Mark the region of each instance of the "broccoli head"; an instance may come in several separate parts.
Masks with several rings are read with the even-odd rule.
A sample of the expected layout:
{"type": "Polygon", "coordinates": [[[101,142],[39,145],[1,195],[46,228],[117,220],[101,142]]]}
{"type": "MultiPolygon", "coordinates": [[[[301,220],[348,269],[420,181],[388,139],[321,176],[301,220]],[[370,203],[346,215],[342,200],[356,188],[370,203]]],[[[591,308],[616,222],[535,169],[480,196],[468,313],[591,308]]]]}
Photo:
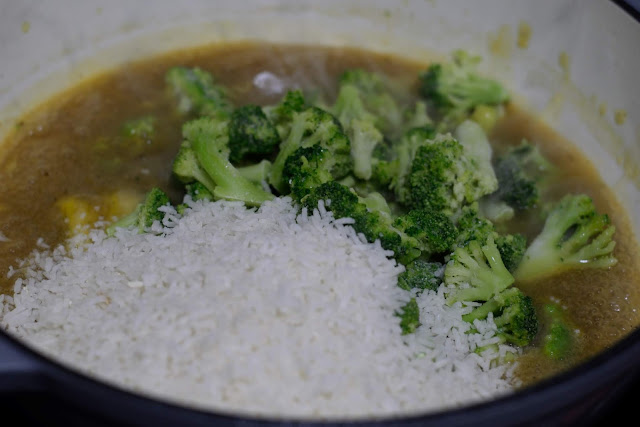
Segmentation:
{"type": "Polygon", "coordinates": [[[504,265],[497,247],[492,236],[489,236],[485,244],[481,245],[478,241],[470,241],[466,246],[456,248],[445,268],[444,283],[455,288],[447,295],[447,303],[452,304],[459,301],[465,302],[476,301],[487,301],[495,295],[503,291],[513,284],[514,279],[504,265]]]}
{"type": "Polygon", "coordinates": [[[173,172],[184,182],[200,181],[217,199],[242,201],[249,206],[259,206],[262,202],[272,199],[273,195],[267,192],[241,175],[239,171],[228,160],[229,150],[228,145],[228,121],[216,119],[211,117],[205,117],[187,122],[183,127],[183,136],[185,140],[173,164],[173,172]]]}
{"type": "Polygon", "coordinates": [[[505,266],[510,272],[514,272],[522,259],[526,248],[526,238],[520,234],[510,234],[502,235],[496,232],[493,224],[488,220],[482,217],[479,213],[477,203],[463,207],[457,216],[456,225],[459,233],[456,242],[456,246],[464,246],[469,242],[474,240],[484,244],[490,236],[493,238],[501,256],[503,262],[505,266]]]}
{"type": "Polygon", "coordinates": [[[178,99],[178,109],[181,113],[185,114],[189,113],[198,116],[210,116],[220,118],[228,118],[232,110],[232,106],[226,95],[226,89],[222,86],[215,83],[213,76],[209,73],[199,68],[173,67],[167,71],[165,78],[167,84],[172,92],[178,99]]]}
{"type": "Polygon", "coordinates": [[[300,147],[286,159],[285,165],[283,171],[283,177],[289,185],[291,197],[295,200],[299,201],[309,193],[314,188],[326,182],[333,180],[332,170],[335,165],[335,160],[330,151],[324,148],[319,143],[309,147],[300,147]]]}
{"type": "Polygon", "coordinates": [[[420,315],[420,311],[419,307],[415,298],[412,298],[409,302],[402,307],[396,314],[400,319],[400,324],[402,331],[402,335],[406,335],[412,333],[421,325],[419,315],[420,315]]]}
{"type": "Polygon", "coordinates": [[[319,201],[324,201],[326,208],[332,212],[335,218],[350,218],[354,221],[352,226],[356,232],[361,233],[370,243],[379,240],[383,248],[394,252],[394,259],[403,264],[407,264],[420,256],[420,244],[416,239],[397,229],[393,226],[391,217],[386,213],[368,208],[366,202],[345,186],[335,181],[329,181],[315,188],[306,196],[302,200],[302,205],[311,211],[317,209],[319,201]]]}
{"type": "Polygon", "coordinates": [[[591,198],[585,195],[567,195],[551,210],[545,222],[543,229],[527,249],[522,260],[515,273],[517,280],[532,280],[547,277],[562,272],[574,269],[597,268],[608,268],[613,266],[618,262],[613,253],[616,244],[612,237],[615,232],[615,227],[610,224],[609,217],[605,214],[598,214],[591,198]]]}
{"type": "Polygon", "coordinates": [[[406,204],[413,209],[421,208],[439,211],[447,215],[452,215],[464,205],[473,202],[485,194],[487,190],[474,179],[474,166],[465,154],[462,145],[450,135],[437,135],[429,144],[419,147],[412,162],[410,171],[406,179],[406,204]]]}
{"type": "Polygon", "coordinates": [[[456,51],[453,55],[453,62],[444,64],[438,63],[430,65],[427,70],[420,75],[422,95],[430,102],[443,119],[443,123],[456,124],[462,122],[478,105],[499,105],[509,100],[509,92],[496,81],[479,76],[476,71],[477,64],[481,61],[480,57],[472,56],[463,51],[456,51]]]}
{"type": "Polygon", "coordinates": [[[395,135],[403,125],[403,113],[397,102],[392,95],[390,84],[383,75],[361,69],[349,69],[342,74],[339,81],[340,88],[338,98],[334,109],[341,121],[347,116],[368,121],[373,118],[374,124],[384,135],[389,136],[395,135]]]}
{"type": "Polygon", "coordinates": [[[247,105],[237,108],[232,112],[229,125],[229,160],[235,164],[247,157],[252,157],[263,158],[274,152],[280,143],[280,139],[276,128],[266,116],[261,107],[253,105],[247,105]]]}
{"type": "Polygon", "coordinates": [[[308,147],[318,144],[323,148],[331,151],[335,163],[332,172],[336,179],[346,176],[351,170],[351,155],[350,142],[338,120],[331,114],[317,107],[312,107],[302,112],[293,114],[293,119],[288,137],[281,143],[279,153],[274,161],[268,182],[282,194],[287,192],[288,184],[283,175],[284,166],[288,157],[301,147],[308,147]]]}
{"type": "Polygon", "coordinates": [[[147,229],[156,221],[161,221],[164,217],[164,213],[158,210],[159,208],[170,204],[169,198],[165,192],[159,188],[154,187],[146,194],[144,199],[136,208],[133,212],[110,225],[106,230],[107,235],[113,236],[117,228],[129,228],[133,227],[137,229],[139,233],[143,233],[147,229]]]}
{"type": "Polygon", "coordinates": [[[496,160],[495,169],[499,185],[497,192],[491,196],[506,203],[516,210],[523,210],[533,208],[539,201],[539,183],[552,168],[551,164],[542,156],[537,147],[524,140],[520,146],[512,148],[496,160]]]}
{"type": "Polygon", "coordinates": [[[405,271],[398,276],[398,286],[405,290],[410,290],[415,289],[424,290],[426,289],[436,291],[442,282],[444,268],[443,265],[437,262],[431,262],[421,259],[417,259],[406,265],[405,271]]]}
{"type": "Polygon", "coordinates": [[[572,331],[573,329],[566,320],[564,310],[557,304],[551,303],[544,306],[542,312],[547,321],[547,325],[543,339],[542,349],[544,354],[551,359],[556,360],[562,360],[570,353],[575,343],[575,337],[572,331]]]}
{"type": "Polygon", "coordinates": [[[267,117],[275,126],[281,140],[284,140],[288,136],[293,118],[294,113],[299,113],[303,111],[307,108],[307,103],[303,94],[300,90],[289,90],[278,104],[263,107],[263,110],[267,117]]]}
{"type": "Polygon", "coordinates": [[[375,147],[383,141],[383,136],[373,124],[374,123],[357,119],[352,121],[348,131],[351,145],[351,154],[353,162],[353,174],[358,178],[365,180],[369,180],[373,173],[373,165],[374,159],[373,154],[375,147]]]}
{"type": "Polygon", "coordinates": [[[421,209],[410,210],[407,214],[398,217],[393,223],[394,227],[419,241],[421,250],[424,255],[431,255],[443,253],[450,251],[454,245],[458,234],[456,228],[449,217],[439,212],[421,209]]]}
{"type": "Polygon", "coordinates": [[[530,344],[535,337],[538,331],[538,321],[532,300],[531,298],[523,294],[518,288],[512,287],[496,294],[486,302],[469,313],[462,316],[463,320],[472,323],[477,319],[481,320],[486,319],[490,312],[493,314],[493,320],[497,327],[497,335],[505,342],[514,345],[522,347],[530,344]]]}
{"type": "Polygon", "coordinates": [[[492,148],[484,131],[480,125],[473,121],[469,120],[465,120],[455,129],[454,136],[463,147],[466,155],[471,161],[474,167],[473,172],[473,178],[477,186],[482,189],[483,194],[490,194],[494,192],[498,189],[498,181],[492,165],[492,148]]]}

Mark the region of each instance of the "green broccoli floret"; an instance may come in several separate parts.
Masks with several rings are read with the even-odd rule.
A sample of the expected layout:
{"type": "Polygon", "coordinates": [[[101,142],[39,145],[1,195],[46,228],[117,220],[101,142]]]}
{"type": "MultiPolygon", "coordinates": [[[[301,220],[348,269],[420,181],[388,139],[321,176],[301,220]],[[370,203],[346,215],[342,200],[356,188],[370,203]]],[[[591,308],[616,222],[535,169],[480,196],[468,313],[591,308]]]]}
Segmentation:
{"type": "Polygon", "coordinates": [[[547,321],[546,331],[543,337],[542,349],[544,354],[551,359],[556,360],[562,360],[570,353],[575,343],[575,337],[572,329],[567,322],[562,308],[556,304],[546,304],[542,311],[547,321]]]}
{"type": "Polygon", "coordinates": [[[233,163],[239,162],[247,157],[257,158],[261,159],[273,153],[281,142],[276,128],[266,116],[261,107],[253,105],[247,105],[237,108],[232,112],[229,125],[229,160],[233,163]]]}
{"type": "Polygon", "coordinates": [[[370,179],[371,182],[383,188],[390,188],[396,178],[399,174],[399,163],[397,159],[390,161],[378,159],[374,156],[372,159],[372,171],[370,179]]]}
{"type": "Polygon", "coordinates": [[[164,213],[158,210],[159,208],[170,204],[169,198],[165,192],[154,186],[146,195],[144,199],[136,208],[133,212],[110,225],[106,230],[107,235],[113,236],[117,228],[129,228],[133,227],[137,229],[139,233],[143,233],[147,229],[156,221],[162,221],[164,217],[164,213]]]}
{"type": "Polygon", "coordinates": [[[496,232],[493,224],[488,220],[479,215],[477,204],[475,203],[471,205],[463,207],[457,216],[456,225],[459,233],[456,242],[457,246],[463,246],[474,239],[483,245],[489,237],[493,238],[499,251],[504,264],[510,272],[514,272],[523,257],[526,249],[526,239],[522,234],[502,235],[496,232]]]}
{"type": "Polygon", "coordinates": [[[383,141],[383,136],[373,124],[374,123],[362,120],[353,120],[350,125],[349,132],[351,147],[351,154],[353,161],[353,174],[360,179],[369,180],[373,172],[373,152],[376,146],[383,141]]]}
{"type": "Polygon", "coordinates": [[[320,201],[325,201],[325,207],[332,212],[335,218],[352,218],[354,222],[352,226],[356,232],[362,233],[369,242],[379,241],[383,248],[394,252],[394,259],[403,264],[407,264],[420,256],[420,244],[416,239],[393,227],[391,218],[387,213],[369,209],[364,201],[347,187],[335,181],[329,181],[315,188],[306,196],[302,200],[302,205],[310,211],[317,209],[320,201]]]}
{"type": "Polygon", "coordinates": [[[335,159],[330,151],[318,144],[308,147],[300,147],[286,159],[285,165],[283,171],[283,178],[288,183],[290,190],[290,195],[294,200],[299,201],[303,198],[314,188],[326,182],[335,180],[331,172],[335,165],[335,159]]]}
{"type": "Polygon", "coordinates": [[[478,183],[474,178],[474,165],[465,155],[462,145],[448,134],[437,136],[428,144],[419,147],[411,164],[411,168],[406,180],[406,192],[405,203],[413,209],[422,208],[438,211],[451,216],[464,205],[472,202],[486,194],[487,189],[478,183]]]}
{"type": "MultiPolygon", "coordinates": [[[[392,136],[398,133],[403,124],[403,114],[401,109],[391,93],[389,83],[383,75],[361,69],[351,69],[345,71],[341,76],[339,82],[340,86],[338,98],[334,110],[342,123],[341,111],[348,110],[359,114],[352,104],[359,101],[365,112],[374,117],[374,124],[385,136],[392,136]]],[[[370,121],[366,116],[358,115],[354,118],[370,121]]]]}
{"type": "Polygon", "coordinates": [[[256,184],[260,185],[267,180],[270,173],[272,167],[272,163],[267,160],[263,160],[258,163],[237,168],[240,175],[250,181],[256,184]]]}
{"type": "Polygon", "coordinates": [[[521,234],[511,234],[507,235],[500,235],[495,238],[495,242],[501,255],[501,257],[506,268],[513,273],[517,268],[524,256],[527,246],[527,242],[526,237],[521,234]]]}
{"type": "Polygon", "coordinates": [[[301,147],[308,147],[318,144],[322,147],[331,151],[335,163],[331,174],[337,179],[346,176],[351,170],[351,152],[349,139],[344,133],[341,125],[335,117],[329,113],[316,107],[312,107],[300,113],[294,113],[290,131],[288,137],[281,143],[279,153],[274,161],[268,182],[282,194],[287,192],[288,184],[283,175],[284,166],[288,157],[301,147]]]}
{"type": "Polygon", "coordinates": [[[486,319],[490,312],[493,314],[493,320],[497,327],[497,335],[505,342],[522,347],[530,344],[537,334],[538,328],[538,322],[532,300],[531,298],[523,294],[518,288],[512,287],[496,294],[486,302],[469,313],[462,316],[463,320],[470,323],[477,319],[481,320],[486,319]]]}
{"type": "Polygon", "coordinates": [[[512,148],[496,160],[495,169],[499,185],[497,192],[490,197],[503,201],[516,210],[530,209],[539,203],[540,194],[539,185],[541,181],[554,167],[542,156],[537,147],[524,140],[520,146],[512,148]]]}
{"type": "Polygon", "coordinates": [[[403,129],[406,131],[414,128],[425,127],[425,126],[432,127],[434,126],[432,121],[428,114],[427,109],[427,104],[423,101],[417,101],[412,109],[404,111],[403,129]]]}
{"type": "Polygon", "coordinates": [[[205,185],[201,183],[196,181],[185,186],[186,194],[190,195],[193,201],[202,200],[213,200],[214,198],[213,194],[208,189],[205,185]]]}
{"type": "Polygon", "coordinates": [[[177,154],[173,161],[172,172],[177,179],[184,184],[199,182],[207,188],[209,192],[213,194],[216,184],[201,166],[193,149],[189,141],[183,141],[177,154]]]}
{"type": "MultiPolygon", "coordinates": [[[[434,128],[428,125],[421,127],[413,128],[405,132],[399,142],[394,148],[393,153],[394,162],[389,162],[390,167],[389,173],[393,173],[391,180],[390,187],[394,190],[397,200],[402,203],[406,202],[408,191],[406,187],[406,181],[407,177],[411,171],[413,161],[419,148],[431,144],[436,136],[434,128]]],[[[378,167],[374,162],[374,168],[378,167]]]]}
{"type": "Polygon", "coordinates": [[[464,147],[465,155],[470,159],[474,166],[473,173],[473,179],[477,182],[477,186],[482,189],[484,194],[490,194],[494,192],[498,189],[498,181],[492,165],[492,149],[485,133],[481,126],[475,122],[470,120],[465,120],[455,130],[454,135],[460,144],[464,147]]]}
{"type": "Polygon", "coordinates": [[[183,127],[183,136],[185,140],[173,164],[173,172],[185,183],[191,182],[195,180],[199,181],[209,189],[216,199],[221,199],[241,201],[250,206],[259,206],[262,202],[273,199],[273,195],[267,192],[260,187],[243,177],[238,170],[228,160],[229,150],[228,145],[228,121],[205,117],[187,122],[183,127]]]}
{"type": "Polygon", "coordinates": [[[472,56],[463,51],[456,51],[453,55],[453,62],[444,64],[437,63],[429,66],[427,70],[420,75],[422,95],[430,102],[442,118],[446,126],[454,126],[467,118],[474,108],[482,104],[491,105],[501,104],[509,100],[509,94],[505,88],[496,81],[479,76],[476,72],[476,66],[481,61],[480,57],[472,56]]]}
{"type": "Polygon", "coordinates": [[[422,290],[427,289],[436,291],[442,282],[444,269],[442,264],[435,262],[429,262],[422,259],[417,259],[405,266],[405,271],[398,276],[398,286],[405,290],[418,289],[422,290]]]}
{"type": "Polygon", "coordinates": [[[484,197],[478,201],[481,214],[486,218],[496,224],[503,224],[514,218],[515,214],[515,210],[510,206],[501,200],[499,200],[491,195],[484,197]]]}
{"type": "Polygon", "coordinates": [[[384,196],[377,192],[370,192],[365,196],[361,196],[358,200],[362,203],[371,211],[376,211],[387,216],[391,217],[392,213],[391,209],[387,201],[384,196]]]}
{"type": "Polygon", "coordinates": [[[278,104],[263,107],[263,110],[271,122],[275,125],[281,140],[284,140],[288,136],[293,118],[294,113],[299,113],[305,110],[308,106],[302,91],[298,90],[289,90],[278,104]]]}
{"type": "Polygon", "coordinates": [[[615,229],[606,214],[601,215],[597,213],[592,199],[585,195],[567,195],[555,206],[546,219],[543,229],[527,249],[522,261],[514,274],[518,280],[531,280],[543,278],[569,270],[591,268],[608,268],[613,266],[618,262],[613,253],[616,242],[612,239],[615,229]]]}
{"type": "Polygon", "coordinates": [[[477,241],[470,241],[466,246],[457,248],[451,256],[451,260],[447,263],[444,274],[444,282],[449,286],[455,287],[446,298],[449,305],[459,301],[487,301],[492,297],[508,288],[515,280],[504,265],[497,247],[492,236],[489,237],[483,246],[477,241]]]}
{"type": "Polygon", "coordinates": [[[199,68],[173,67],[166,74],[165,79],[170,89],[178,99],[178,109],[181,113],[185,114],[189,113],[198,116],[210,116],[220,118],[228,118],[232,110],[232,106],[226,95],[226,89],[222,86],[215,83],[213,76],[209,73],[199,68]]]}
{"type": "Polygon", "coordinates": [[[421,209],[417,209],[399,217],[393,223],[394,227],[419,241],[421,250],[424,255],[432,255],[450,251],[455,244],[458,233],[456,228],[450,219],[445,215],[439,212],[421,209]]]}
{"type": "Polygon", "coordinates": [[[421,325],[419,315],[420,315],[420,311],[419,307],[415,298],[412,298],[409,302],[402,307],[396,314],[400,319],[400,324],[402,331],[402,335],[406,335],[412,333],[421,325]]]}

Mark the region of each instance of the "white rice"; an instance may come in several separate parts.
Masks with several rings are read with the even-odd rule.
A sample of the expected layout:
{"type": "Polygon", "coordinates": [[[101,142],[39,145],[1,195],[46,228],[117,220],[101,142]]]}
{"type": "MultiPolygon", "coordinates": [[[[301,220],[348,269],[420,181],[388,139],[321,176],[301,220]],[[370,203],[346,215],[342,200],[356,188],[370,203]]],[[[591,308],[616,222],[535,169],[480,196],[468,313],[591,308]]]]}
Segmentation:
{"type": "MultiPolygon", "coordinates": [[[[494,364],[495,354],[476,355],[472,350],[496,341],[493,321],[475,323],[478,334],[467,334],[469,327],[460,317],[472,308],[449,307],[444,303],[445,287],[418,296],[422,325],[415,334],[403,337],[395,313],[412,295],[396,287],[396,277],[402,270],[377,243],[369,245],[342,221],[336,221],[324,210],[298,216],[289,198],[266,203],[256,212],[232,202],[195,203],[181,219],[172,208],[167,208],[164,224],[154,223],[154,233],[141,234],[121,229],[113,239],[96,229],[90,233],[91,242],[66,251],[63,247],[37,253],[18,267],[25,278],[16,280],[14,297],[0,295],[0,324],[7,330],[60,361],[116,385],[145,394],[195,406],[261,416],[339,418],[409,414],[461,405],[497,396],[513,389],[513,365],[494,364]]],[[[513,349],[500,346],[501,355],[513,349]]]]}

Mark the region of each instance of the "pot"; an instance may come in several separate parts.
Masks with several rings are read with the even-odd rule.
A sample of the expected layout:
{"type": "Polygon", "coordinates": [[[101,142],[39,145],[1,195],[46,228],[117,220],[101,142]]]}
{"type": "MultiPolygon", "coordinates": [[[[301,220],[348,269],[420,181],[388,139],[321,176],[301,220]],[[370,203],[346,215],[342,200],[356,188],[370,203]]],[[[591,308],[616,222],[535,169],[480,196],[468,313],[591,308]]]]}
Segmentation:
{"type": "MultiPolygon", "coordinates": [[[[161,52],[209,43],[241,40],[354,46],[423,60],[461,47],[484,56],[482,71],[505,83],[521,104],[544,117],[549,124],[581,148],[630,214],[640,211],[640,178],[636,166],[640,160],[640,94],[635,83],[640,71],[640,61],[635,54],[640,28],[632,3],[596,1],[548,0],[533,2],[524,0],[442,1],[314,1],[275,0],[232,2],[189,0],[178,2],[85,1],[61,0],[46,3],[35,0],[0,4],[0,141],[8,133],[17,117],[38,103],[98,71],[161,52]]],[[[419,425],[564,425],[592,423],[630,387],[640,372],[640,330],[636,330],[610,349],[567,372],[503,398],[454,410],[404,418],[369,420],[350,424],[419,425]]],[[[251,418],[240,414],[207,412],[148,398],[95,380],[43,356],[7,334],[0,332],[0,393],[43,391],[92,418],[130,424],[175,425],[241,424],[246,425],[299,424],[296,420],[271,420],[251,418]]],[[[631,215],[635,231],[640,230],[640,215],[631,215]]]]}

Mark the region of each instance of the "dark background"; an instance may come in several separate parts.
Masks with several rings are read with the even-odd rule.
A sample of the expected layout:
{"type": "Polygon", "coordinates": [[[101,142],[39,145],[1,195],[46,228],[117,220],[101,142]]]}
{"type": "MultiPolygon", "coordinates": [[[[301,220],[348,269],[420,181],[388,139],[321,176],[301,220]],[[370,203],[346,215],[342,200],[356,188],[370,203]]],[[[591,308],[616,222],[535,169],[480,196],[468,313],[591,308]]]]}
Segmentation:
{"type": "MultiPolygon", "coordinates": [[[[97,426],[124,426],[124,424],[118,424],[83,413],[82,409],[70,407],[55,396],[40,392],[38,393],[24,393],[13,395],[0,395],[0,414],[2,414],[0,425],[13,426],[35,426],[39,427],[76,426],[90,427],[97,426]]],[[[595,420],[593,426],[609,426],[615,424],[620,425],[620,419],[635,419],[638,406],[638,397],[640,397],[640,382],[633,385],[623,399],[601,414],[600,418],[595,420]]],[[[112,409],[118,412],[118,407],[112,409]]]]}

